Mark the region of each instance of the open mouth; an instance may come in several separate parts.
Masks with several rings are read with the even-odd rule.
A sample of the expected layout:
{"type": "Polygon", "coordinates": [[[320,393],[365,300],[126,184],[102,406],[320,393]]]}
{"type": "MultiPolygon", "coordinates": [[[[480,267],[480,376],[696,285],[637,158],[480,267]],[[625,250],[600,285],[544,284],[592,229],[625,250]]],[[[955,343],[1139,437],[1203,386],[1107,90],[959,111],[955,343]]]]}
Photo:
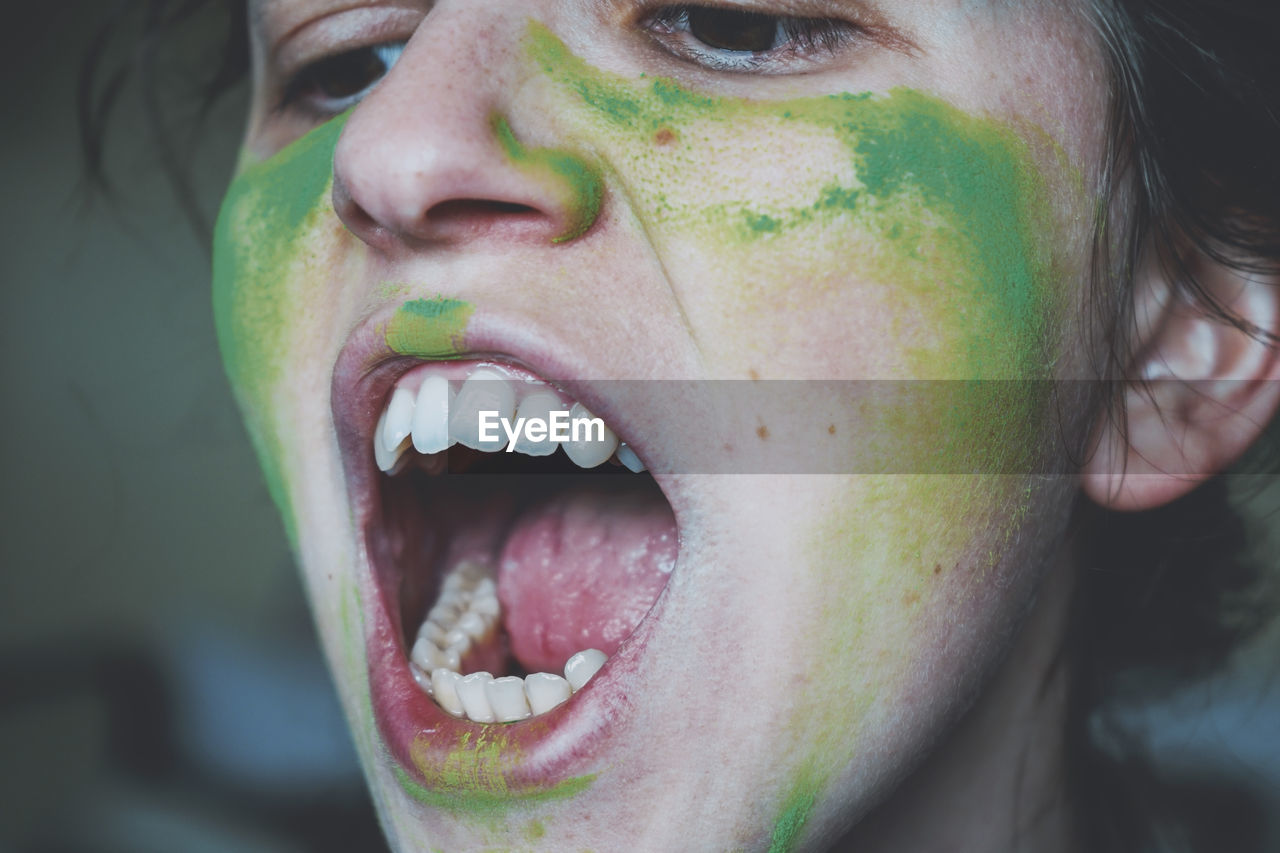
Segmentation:
{"type": "Polygon", "coordinates": [[[347,462],[374,592],[367,635],[371,690],[376,721],[392,754],[429,778],[430,753],[464,741],[458,729],[493,731],[526,747],[566,721],[622,648],[636,645],[637,629],[655,605],[677,561],[678,531],[671,505],[636,453],[606,424],[556,386],[520,366],[497,360],[419,362],[403,360],[383,366],[369,384],[370,400],[347,430],[347,462]]]}

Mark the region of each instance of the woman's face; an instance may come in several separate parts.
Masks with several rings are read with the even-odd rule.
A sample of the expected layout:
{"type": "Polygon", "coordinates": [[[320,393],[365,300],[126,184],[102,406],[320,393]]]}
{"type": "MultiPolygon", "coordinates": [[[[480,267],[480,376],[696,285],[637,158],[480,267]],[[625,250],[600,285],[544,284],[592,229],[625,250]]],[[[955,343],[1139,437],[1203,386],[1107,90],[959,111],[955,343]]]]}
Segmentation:
{"type": "Polygon", "coordinates": [[[226,366],[305,575],[320,634],[388,834],[400,849],[790,849],[825,838],[885,796],[969,702],[1035,587],[1064,520],[1071,490],[1032,475],[1064,426],[1043,381],[1080,375],[1079,317],[1104,113],[1102,63],[1085,20],[1068,3],[989,0],[738,0],[714,7],[625,0],[253,0],[255,98],[240,172],[225,201],[216,236],[215,309],[226,366]],[[444,446],[478,427],[477,410],[528,415],[580,404],[601,417],[651,475],[608,463],[586,473],[611,442],[545,458],[444,446]],[[560,673],[570,655],[594,647],[609,659],[583,687],[538,675],[492,687],[451,675],[560,673]],[[516,722],[476,722],[486,711],[520,717],[530,696],[538,713],[516,722]],[[466,588],[472,599],[432,607],[466,588]]]}

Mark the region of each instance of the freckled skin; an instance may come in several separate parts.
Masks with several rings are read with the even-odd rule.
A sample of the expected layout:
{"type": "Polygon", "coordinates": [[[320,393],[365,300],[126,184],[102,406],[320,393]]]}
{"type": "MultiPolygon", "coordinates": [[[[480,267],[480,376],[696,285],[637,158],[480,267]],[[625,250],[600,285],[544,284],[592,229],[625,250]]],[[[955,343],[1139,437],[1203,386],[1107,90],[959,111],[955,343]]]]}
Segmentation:
{"type": "MultiPolygon", "coordinates": [[[[862,478],[832,489],[834,512],[812,521],[804,549],[828,603],[809,631],[825,665],[871,649],[910,648],[919,601],[947,599],[949,579],[932,568],[945,561],[962,577],[991,575],[1006,552],[1005,543],[1034,505],[1023,476],[940,477],[923,472],[961,470],[968,459],[980,470],[1029,470],[1048,387],[1029,381],[1048,377],[1054,359],[1046,349],[1052,311],[1053,260],[1042,237],[1055,229],[1044,178],[1027,141],[1011,126],[968,114],[919,92],[861,93],[772,102],[702,96],[663,79],[635,81],[598,73],[570,54],[550,32],[534,27],[530,51],[546,73],[573,95],[583,126],[617,146],[611,157],[629,191],[642,198],[654,239],[694,243],[715,262],[717,286],[705,295],[728,325],[753,326],[753,316],[783,307],[793,317],[810,309],[795,298],[813,299],[824,313],[843,303],[854,316],[860,299],[879,290],[912,310],[897,322],[909,345],[876,370],[887,378],[986,379],[984,383],[938,383],[904,408],[888,408],[883,422],[859,422],[858,442],[920,476],[862,478]],[[798,137],[832,152],[828,166],[804,173],[778,193],[743,197],[741,187],[701,181],[717,158],[768,159],[798,137]],[[838,293],[852,256],[867,287],[842,303],[838,293]],[[817,283],[798,294],[795,279],[817,283]],[[684,139],[677,156],[665,149],[684,139]],[[768,269],[768,282],[752,271],[768,269]]],[[[851,727],[873,718],[876,693],[894,691],[910,670],[899,661],[861,683],[844,681],[841,666],[826,674],[828,710],[794,720],[791,731],[797,742],[796,795],[781,805],[769,849],[791,850],[822,787],[824,756],[839,754],[851,727]]],[[[743,341],[744,352],[770,354],[778,340],[743,341]]],[[[762,423],[755,435],[768,440],[771,429],[762,423]]]]}
{"type": "MultiPolygon", "coordinates": [[[[514,52],[520,99],[482,118],[497,152],[545,187],[565,226],[509,269],[435,273],[425,265],[393,270],[338,222],[330,198],[334,145],[362,106],[243,171],[227,195],[215,240],[215,309],[226,368],[307,577],[310,601],[386,827],[402,849],[605,849],[620,835],[663,844],[657,825],[698,825],[714,849],[800,850],[846,806],[871,801],[895,778],[883,755],[909,760],[967,697],[961,690],[998,651],[992,644],[1028,596],[1054,532],[1034,519],[1055,516],[1067,497],[1020,476],[1046,429],[1039,380],[1054,377],[1071,263],[1060,207],[1089,209],[1066,153],[1034,124],[960,109],[939,96],[901,87],[757,101],[709,94],[660,76],[627,75],[591,65],[534,22],[514,52]],[[687,478],[691,524],[627,713],[616,721],[616,742],[592,773],[532,794],[505,790],[501,768],[515,748],[502,738],[459,744],[447,766],[390,767],[373,725],[364,657],[359,554],[332,432],[328,373],[351,325],[381,310],[389,352],[446,359],[465,349],[469,324],[496,305],[525,313],[538,328],[585,330],[571,342],[609,369],[687,348],[699,371],[669,378],[831,378],[940,381],[904,405],[855,414],[857,398],[828,404],[815,428],[840,458],[891,459],[901,475],[687,478]],[[716,698],[736,689],[744,659],[759,673],[757,699],[742,704],[716,698]],[[686,679],[700,686],[699,701],[690,701],[686,679]],[[932,474],[961,458],[974,465],[932,474]]],[[[773,418],[746,426],[749,443],[775,446],[793,431],[773,418]]],[[[418,90],[392,73],[373,98],[418,90]]]]}

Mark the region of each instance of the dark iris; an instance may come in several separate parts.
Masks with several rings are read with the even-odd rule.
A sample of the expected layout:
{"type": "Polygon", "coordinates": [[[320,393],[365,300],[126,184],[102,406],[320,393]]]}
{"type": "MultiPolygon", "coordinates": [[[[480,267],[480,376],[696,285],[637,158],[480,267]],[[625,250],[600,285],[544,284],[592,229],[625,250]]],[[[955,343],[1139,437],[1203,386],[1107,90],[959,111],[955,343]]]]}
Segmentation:
{"type": "Polygon", "coordinates": [[[712,48],[731,51],[761,53],[769,51],[776,46],[778,19],[773,16],[754,13],[704,7],[692,7],[687,10],[688,31],[694,38],[712,48]]]}
{"type": "Polygon", "coordinates": [[[380,79],[390,69],[377,47],[373,46],[347,52],[318,61],[306,69],[296,82],[297,94],[308,96],[315,96],[337,100],[358,95],[380,79]]]}

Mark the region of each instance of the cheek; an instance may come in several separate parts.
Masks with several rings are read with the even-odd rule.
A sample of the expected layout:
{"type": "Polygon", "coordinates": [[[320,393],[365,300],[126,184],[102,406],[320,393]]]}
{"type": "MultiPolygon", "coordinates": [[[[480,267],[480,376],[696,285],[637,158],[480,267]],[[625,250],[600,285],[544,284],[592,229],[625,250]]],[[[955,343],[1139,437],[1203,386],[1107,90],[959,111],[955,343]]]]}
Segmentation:
{"type": "Polygon", "coordinates": [[[884,733],[911,729],[902,716],[941,714],[957,701],[966,673],[981,668],[990,628],[1006,619],[1029,570],[1032,520],[1040,514],[1064,515],[1062,502],[1049,506],[1029,477],[1050,427],[1047,383],[1057,358],[1052,335],[1067,298],[1063,209],[1086,209],[1072,188],[1080,184],[1058,146],[1041,131],[968,114],[920,92],[830,96],[769,103],[696,96],[664,81],[626,80],[591,69],[546,37],[533,38],[533,52],[553,82],[564,118],[605,157],[658,255],[710,364],[728,376],[894,380],[844,383],[842,410],[821,435],[840,474],[894,474],[824,478],[788,507],[790,549],[800,567],[787,594],[810,608],[797,624],[796,657],[809,663],[796,677],[805,704],[789,726],[797,757],[777,831],[785,835],[853,750],[904,749],[884,733]],[[947,678],[923,678],[946,658],[947,678]]]}
{"type": "Polygon", "coordinates": [[[587,66],[546,33],[533,31],[530,51],[549,77],[557,114],[605,160],[655,252],[711,369],[726,376],[895,380],[872,395],[892,399],[868,404],[866,388],[851,390],[848,411],[828,444],[834,454],[853,459],[844,472],[932,473],[1028,471],[1036,453],[1056,345],[1050,337],[1067,294],[1057,247],[1071,245],[1059,210],[1081,207],[1053,203],[1080,183],[1059,146],[1041,131],[970,114],[928,95],[908,89],[763,102],[698,95],[665,80],[627,80],[587,66]]]}
{"type": "Polygon", "coordinates": [[[1024,477],[904,475],[855,477],[831,487],[829,509],[799,531],[803,558],[818,608],[804,638],[809,664],[802,676],[813,697],[793,720],[790,735],[809,775],[830,779],[857,770],[857,756],[889,750],[907,760],[965,701],[1000,648],[1000,640],[1030,589],[1041,556],[1038,545],[1027,546],[1030,517],[1047,505],[1024,477]]]}
{"type": "Polygon", "coordinates": [[[582,137],[603,158],[654,249],[701,342],[722,365],[740,375],[766,361],[773,375],[972,379],[1043,378],[1053,360],[1045,344],[1050,323],[1055,235],[1062,232],[1049,202],[1051,181],[1078,185],[1059,147],[1042,132],[971,114],[912,89],[758,102],[694,94],[667,80],[626,79],[589,67],[548,34],[534,29],[529,40],[532,57],[547,73],[566,131],[582,137]]]}
{"type": "MultiPolygon", "coordinates": [[[[225,368],[269,488],[300,564],[306,568],[311,606],[340,691],[353,715],[353,730],[364,755],[376,754],[368,692],[361,687],[365,665],[359,588],[346,570],[356,557],[337,526],[313,524],[316,518],[342,517],[340,462],[330,430],[330,370],[353,317],[368,311],[367,296],[349,284],[363,280],[367,255],[337,219],[331,203],[333,151],[345,120],[342,116],[312,131],[268,159],[246,166],[230,187],[220,211],[214,237],[213,299],[218,338],[225,368]]],[[[405,342],[422,345],[426,319],[407,319],[397,325],[405,342]]]]}
{"type": "Polygon", "coordinates": [[[243,414],[271,492],[295,544],[294,518],[286,488],[288,448],[301,441],[295,430],[300,408],[328,404],[327,378],[304,366],[324,363],[313,358],[330,338],[329,330],[339,312],[333,310],[344,265],[344,230],[334,215],[330,200],[333,150],[345,119],[338,118],[316,129],[267,160],[245,168],[230,187],[219,214],[214,237],[213,299],[218,339],[225,368],[243,414]]]}

